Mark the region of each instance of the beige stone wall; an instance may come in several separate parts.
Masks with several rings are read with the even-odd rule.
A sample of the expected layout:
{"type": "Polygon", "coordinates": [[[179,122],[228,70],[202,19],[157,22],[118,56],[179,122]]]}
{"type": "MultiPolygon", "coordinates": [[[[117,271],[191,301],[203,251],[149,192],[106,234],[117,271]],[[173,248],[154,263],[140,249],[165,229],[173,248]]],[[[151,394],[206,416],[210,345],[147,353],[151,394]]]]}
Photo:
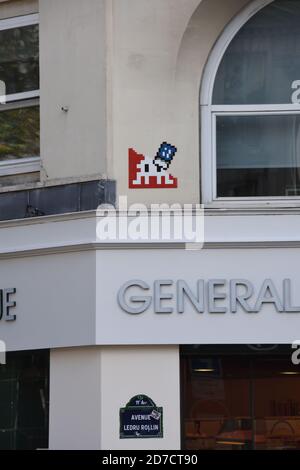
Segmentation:
{"type": "Polygon", "coordinates": [[[112,129],[110,146],[113,159],[110,173],[117,179],[119,194],[129,194],[130,200],[149,203],[158,202],[200,202],[200,151],[199,90],[204,67],[214,43],[228,22],[247,4],[249,0],[150,0],[112,0],[111,14],[113,31],[111,35],[112,71],[113,83],[112,92],[112,119],[109,123],[112,129]],[[129,147],[133,147],[141,153],[154,155],[159,145],[165,139],[179,148],[170,170],[173,175],[179,177],[179,189],[163,190],[128,190],[127,177],[127,153],[129,147]]]}
{"type": "Polygon", "coordinates": [[[106,176],[106,77],[105,73],[106,63],[105,16],[104,0],[40,0],[40,62],[41,78],[40,82],[41,94],[41,152],[44,179],[52,180],[73,177],[106,176]],[[68,107],[68,113],[62,111],[61,107],[68,107]]]}
{"type": "Polygon", "coordinates": [[[124,347],[93,347],[52,349],[50,355],[50,376],[49,449],[54,450],[131,450],[180,449],[180,389],[179,366],[179,346],[126,346],[124,347]],[[120,421],[119,417],[120,409],[124,407],[131,398],[139,394],[148,395],[159,407],[163,407],[163,438],[133,439],[120,439],[119,434],[120,421]]]}
{"type": "Polygon", "coordinates": [[[9,18],[15,16],[19,16],[28,14],[37,13],[38,11],[38,0],[0,0],[0,17],[1,19],[5,18],[9,18]]]}
{"type": "Polygon", "coordinates": [[[200,202],[200,140],[199,91],[204,68],[214,43],[230,20],[250,1],[247,0],[38,0],[15,0],[4,2],[0,7],[0,18],[39,11],[40,15],[41,120],[41,136],[42,180],[49,183],[59,180],[106,177],[117,179],[118,195],[129,195],[129,202],[200,202]],[[178,189],[158,190],[128,190],[128,149],[132,147],[141,153],[151,156],[155,155],[159,145],[165,139],[179,149],[169,172],[180,179],[178,189]],[[62,105],[68,107],[68,113],[61,112],[62,105]]]}

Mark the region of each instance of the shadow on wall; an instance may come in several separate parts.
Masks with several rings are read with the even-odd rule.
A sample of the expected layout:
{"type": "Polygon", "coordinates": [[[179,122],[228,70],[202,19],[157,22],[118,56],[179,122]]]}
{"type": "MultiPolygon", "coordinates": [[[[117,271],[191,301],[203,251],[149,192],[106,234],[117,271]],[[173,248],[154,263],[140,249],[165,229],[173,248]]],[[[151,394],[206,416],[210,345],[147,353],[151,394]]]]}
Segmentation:
{"type": "Polygon", "coordinates": [[[229,22],[247,5],[254,0],[225,0],[201,0],[198,6],[191,17],[184,32],[181,42],[177,57],[176,74],[176,82],[184,86],[193,85],[197,91],[197,95],[199,95],[199,88],[203,72],[210,53],[216,41],[229,22]]]}

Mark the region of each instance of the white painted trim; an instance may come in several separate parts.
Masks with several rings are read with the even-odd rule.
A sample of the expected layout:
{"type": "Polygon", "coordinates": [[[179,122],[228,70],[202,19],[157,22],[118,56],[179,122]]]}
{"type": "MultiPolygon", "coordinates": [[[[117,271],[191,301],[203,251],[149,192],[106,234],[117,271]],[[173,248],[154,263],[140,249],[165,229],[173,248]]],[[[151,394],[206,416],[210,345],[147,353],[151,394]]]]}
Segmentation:
{"type": "Polygon", "coordinates": [[[212,175],[211,179],[212,183],[212,196],[214,201],[217,197],[217,141],[216,137],[217,127],[217,115],[213,113],[211,113],[211,126],[212,124],[211,130],[212,152],[211,154],[212,158],[212,175]]]}
{"type": "Polygon", "coordinates": [[[212,105],[210,108],[212,113],[225,114],[258,114],[299,114],[300,110],[300,104],[273,104],[269,105],[265,104],[266,105],[212,105]]]}
{"type": "MultiPolygon", "coordinates": [[[[7,258],[39,255],[66,252],[74,252],[94,250],[116,250],[171,249],[175,250],[187,248],[184,240],[165,242],[118,240],[112,241],[108,240],[103,242],[97,238],[96,231],[98,219],[94,210],[86,213],[65,214],[8,221],[1,221],[0,226],[0,259],[7,258]]],[[[280,218],[277,211],[268,211],[266,207],[259,209],[254,206],[249,214],[237,209],[232,211],[225,208],[224,212],[217,210],[205,211],[205,233],[204,248],[224,247],[229,248],[275,247],[291,248],[300,247],[300,227],[299,208],[282,209],[280,218]]]]}
{"type": "MultiPolygon", "coordinates": [[[[36,98],[39,98],[40,94],[40,90],[33,90],[31,91],[23,92],[19,93],[11,94],[5,96],[1,96],[1,105],[2,103],[5,105],[3,102],[4,99],[6,102],[7,103],[11,102],[24,100],[36,98]]],[[[24,106],[26,106],[26,103],[24,103],[24,106]]],[[[0,105],[0,109],[1,111],[1,107],[0,105]]]]}
{"type": "Polygon", "coordinates": [[[13,17],[5,19],[0,20],[0,31],[3,30],[10,29],[38,24],[39,22],[39,14],[37,13],[35,14],[31,14],[20,16],[13,17]]]}
{"type": "Polygon", "coordinates": [[[31,99],[21,100],[8,102],[4,104],[5,103],[0,103],[0,112],[5,112],[11,110],[28,108],[34,106],[39,106],[40,100],[39,102],[39,98],[33,98],[31,99]]]}
{"type": "Polygon", "coordinates": [[[20,174],[28,173],[39,172],[41,167],[41,163],[40,157],[31,157],[29,158],[25,158],[9,160],[4,161],[0,163],[0,176],[6,176],[20,174]]]}
{"type": "Polygon", "coordinates": [[[229,203],[234,203],[238,201],[238,207],[246,209],[246,203],[252,206],[254,205],[258,207],[263,206],[269,207],[270,206],[280,208],[287,207],[291,207],[292,203],[296,204],[298,208],[299,205],[300,196],[285,196],[284,199],[281,197],[271,196],[269,197],[243,197],[239,198],[231,197],[219,197],[216,201],[212,202],[213,206],[217,206],[217,202],[218,203],[225,205],[229,203]]]}
{"type": "Polygon", "coordinates": [[[210,120],[212,117],[212,113],[203,107],[201,107],[201,121],[200,125],[201,143],[201,156],[200,173],[202,198],[201,202],[205,204],[211,202],[212,196],[211,198],[212,192],[213,184],[212,180],[213,176],[211,165],[209,160],[212,153],[212,135],[211,128],[212,128],[210,120]]]}
{"type": "MultiPolygon", "coordinates": [[[[57,244],[22,248],[14,250],[0,250],[0,260],[4,260],[19,259],[28,257],[72,253],[88,252],[93,251],[115,251],[124,250],[128,251],[145,250],[174,250],[178,251],[186,250],[186,244],[178,242],[170,243],[167,242],[163,243],[99,243],[92,242],[88,243],[79,242],[75,244],[57,244]]],[[[223,249],[270,249],[274,248],[289,249],[300,249],[300,241],[294,240],[250,240],[248,241],[214,241],[205,243],[202,250],[223,249]]]]}

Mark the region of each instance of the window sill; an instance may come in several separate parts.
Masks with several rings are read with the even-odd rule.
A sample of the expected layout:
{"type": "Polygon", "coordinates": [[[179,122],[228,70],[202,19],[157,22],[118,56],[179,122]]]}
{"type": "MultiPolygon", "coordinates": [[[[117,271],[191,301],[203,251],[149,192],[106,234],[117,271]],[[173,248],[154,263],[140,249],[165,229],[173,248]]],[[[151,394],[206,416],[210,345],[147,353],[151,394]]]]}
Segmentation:
{"type": "Polygon", "coordinates": [[[21,174],[39,172],[41,168],[40,157],[32,157],[30,158],[26,158],[10,160],[5,161],[0,163],[0,176],[7,176],[21,174]]]}
{"type": "Polygon", "coordinates": [[[286,215],[291,214],[300,214],[300,198],[292,198],[285,201],[281,199],[279,200],[249,201],[218,201],[204,204],[205,215],[265,215],[278,215],[282,214],[286,215]]]}

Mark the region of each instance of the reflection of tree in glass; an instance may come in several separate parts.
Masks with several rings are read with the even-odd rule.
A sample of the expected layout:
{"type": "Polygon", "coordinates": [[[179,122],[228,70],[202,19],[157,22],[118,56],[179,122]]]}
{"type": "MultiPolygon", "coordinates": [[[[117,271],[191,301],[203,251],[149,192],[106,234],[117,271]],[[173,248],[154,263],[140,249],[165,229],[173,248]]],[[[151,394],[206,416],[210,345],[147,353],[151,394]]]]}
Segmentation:
{"type": "Polygon", "coordinates": [[[9,94],[39,89],[39,30],[38,25],[32,25],[30,26],[16,28],[0,31],[0,80],[4,81],[6,85],[6,93],[9,94]]]}
{"type": "Polygon", "coordinates": [[[39,136],[40,132],[39,125],[39,106],[30,107],[10,110],[0,112],[0,161],[17,158],[39,156],[40,152],[39,143],[39,136]]]}

